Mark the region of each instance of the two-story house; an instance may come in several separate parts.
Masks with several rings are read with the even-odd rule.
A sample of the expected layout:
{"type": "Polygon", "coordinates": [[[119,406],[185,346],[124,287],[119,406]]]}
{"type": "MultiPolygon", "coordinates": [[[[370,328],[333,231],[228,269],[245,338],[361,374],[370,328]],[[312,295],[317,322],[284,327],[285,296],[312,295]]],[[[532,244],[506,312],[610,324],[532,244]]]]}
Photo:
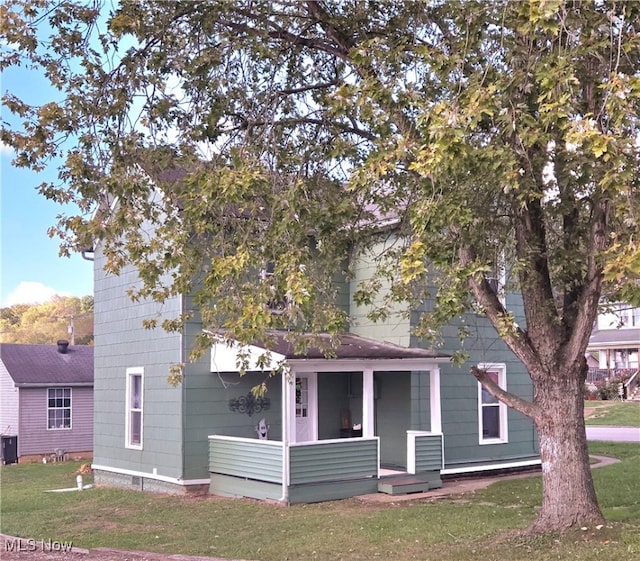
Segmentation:
{"type": "MultiPolygon", "coordinates": [[[[343,300],[356,320],[331,359],[314,347],[299,355],[282,332],[271,332],[268,347],[273,362],[287,366],[279,375],[271,376],[271,364],[259,365],[258,357],[266,350],[261,342],[239,349],[213,338],[211,349],[198,361],[190,364],[188,356],[192,343],[203,328],[196,320],[188,323],[180,334],[142,328],[144,318],[173,318],[190,307],[188,296],[176,297],[160,305],[146,301],[131,302],[126,291],[140,282],[133,267],[116,277],[103,272],[104,258],[98,246],[95,252],[95,434],[93,467],[97,484],[176,493],[206,487],[213,494],[275,500],[285,503],[313,502],[376,492],[401,493],[439,487],[443,475],[539,465],[537,437],[531,420],[492,398],[468,372],[472,364],[490,370],[496,382],[524,398],[532,398],[532,388],[525,368],[502,342],[485,318],[469,313],[464,322],[475,333],[464,346],[470,358],[461,368],[452,364],[449,356],[461,346],[455,325],[443,331],[443,346],[433,351],[412,335],[416,314],[395,317],[387,323],[372,323],[365,312],[350,303],[359,282],[371,274],[373,264],[363,258],[354,264],[355,277],[342,285],[343,300]],[[185,364],[182,383],[174,387],[167,382],[170,365],[185,364]],[[236,358],[241,349],[250,365],[241,377],[236,358]],[[264,396],[254,396],[251,389],[266,380],[268,390],[264,396]]],[[[519,301],[507,293],[507,304],[518,313],[519,301]]]]}

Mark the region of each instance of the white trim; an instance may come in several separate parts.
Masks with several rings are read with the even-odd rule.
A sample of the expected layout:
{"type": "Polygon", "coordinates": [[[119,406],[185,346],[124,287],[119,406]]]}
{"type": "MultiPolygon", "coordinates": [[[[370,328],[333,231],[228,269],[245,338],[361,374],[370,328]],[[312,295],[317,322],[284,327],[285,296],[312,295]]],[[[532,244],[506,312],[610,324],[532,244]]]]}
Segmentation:
{"type": "Polygon", "coordinates": [[[288,502],[288,489],[290,482],[290,472],[289,463],[290,459],[289,450],[289,444],[291,440],[291,421],[290,416],[293,387],[290,382],[291,378],[296,374],[288,370],[281,375],[281,384],[282,402],[281,406],[282,430],[282,442],[283,446],[282,457],[282,487],[281,502],[288,502]]]}
{"type": "Polygon", "coordinates": [[[374,373],[372,369],[365,369],[362,373],[363,394],[362,399],[362,437],[374,437],[375,418],[374,413],[375,408],[374,403],[375,398],[374,373]]]}
{"type": "Polygon", "coordinates": [[[362,437],[343,438],[331,439],[326,439],[313,441],[309,441],[296,443],[291,443],[289,447],[319,446],[326,445],[328,444],[345,443],[352,441],[358,442],[369,441],[379,441],[379,436],[373,436],[368,438],[362,437]]]}
{"type": "Polygon", "coordinates": [[[430,397],[430,433],[442,433],[441,395],[440,374],[440,369],[436,367],[429,371],[430,397]]]}
{"type": "Polygon", "coordinates": [[[407,473],[412,474],[416,474],[415,449],[416,436],[440,436],[441,463],[440,470],[444,467],[444,433],[438,431],[407,430],[407,473]]]}
{"type": "MultiPolygon", "coordinates": [[[[499,437],[487,438],[483,438],[483,407],[485,407],[482,401],[482,395],[483,387],[481,383],[477,381],[478,389],[478,431],[479,445],[505,444],[509,442],[508,433],[508,409],[505,403],[497,399],[497,404],[489,406],[498,408],[499,437]]],[[[479,369],[498,373],[498,383],[501,388],[507,390],[507,375],[505,363],[478,363],[479,369]]]]}
{"type": "Polygon", "coordinates": [[[210,353],[210,372],[238,372],[241,366],[238,362],[239,354],[244,354],[247,361],[247,371],[264,371],[277,370],[284,364],[286,357],[278,353],[253,345],[241,345],[234,341],[230,342],[226,342],[220,337],[216,336],[219,340],[211,346],[210,353]]]}
{"type": "Polygon", "coordinates": [[[199,479],[185,480],[177,478],[159,475],[156,473],[151,473],[121,468],[117,468],[109,466],[105,466],[97,464],[91,464],[92,470],[97,470],[124,475],[135,476],[151,479],[183,486],[194,485],[199,485],[210,484],[210,478],[204,479],[199,479]]]}
{"type": "MultiPolygon", "coordinates": [[[[65,384],[64,386],[46,387],[46,431],[68,431],[73,430],[73,387],[65,384]],[[57,427],[49,427],[50,420],[49,415],[50,410],[58,411],[66,409],[66,407],[49,407],[49,392],[52,390],[64,390],[69,389],[69,414],[70,412],[69,421],[69,426],[57,427]]],[[[64,400],[64,392],[62,397],[64,400]]]]}
{"type": "Polygon", "coordinates": [[[371,360],[355,359],[287,359],[287,364],[289,364],[292,370],[299,372],[303,372],[307,371],[312,372],[363,372],[366,368],[375,371],[431,371],[437,367],[437,364],[450,362],[450,357],[440,358],[432,358],[380,359],[371,360]]]}
{"type": "Polygon", "coordinates": [[[290,443],[296,443],[298,439],[297,431],[296,402],[295,394],[296,388],[296,378],[306,378],[307,380],[307,421],[310,425],[310,433],[311,439],[307,442],[314,442],[318,441],[318,377],[317,372],[303,372],[293,371],[291,377],[291,384],[292,388],[290,409],[291,421],[290,443]]]}
{"type": "Polygon", "coordinates": [[[448,468],[441,470],[441,475],[449,475],[487,471],[502,469],[506,469],[539,465],[541,464],[541,459],[535,460],[527,460],[494,464],[487,464],[475,466],[470,466],[458,468],[448,468]]]}
{"type": "Polygon", "coordinates": [[[255,438],[237,437],[232,436],[222,435],[213,434],[208,436],[208,440],[220,440],[236,442],[244,442],[254,444],[259,443],[260,446],[264,445],[267,446],[281,446],[284,444],[280,441],[274,440],[260,440],[255,438]]]}
{"type": "Polygon", "coordinates": [[[143,450],[144,418],[144,367],[130,367],[126,369],[125,386],[126,384],[125,393],[125,448],[130,449],[139,450],[143,450]],[[131,400],[131,378],[134,376],[140,376],[141,378],[140,429],[140,444],[131,444],[131,435],[130,416],[131,410],[130,406],[131,400]]]}

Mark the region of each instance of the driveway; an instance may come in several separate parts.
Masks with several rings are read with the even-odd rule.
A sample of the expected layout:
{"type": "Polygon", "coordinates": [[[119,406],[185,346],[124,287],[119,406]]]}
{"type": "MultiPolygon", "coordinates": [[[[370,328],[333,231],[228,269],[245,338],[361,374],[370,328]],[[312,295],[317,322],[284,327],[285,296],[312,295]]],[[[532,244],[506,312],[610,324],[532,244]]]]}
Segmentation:
{"type": "Polygon", "coordinates": [[[586,429],[587,440],[589,440],[623,442],[640,443],[640,427],[624,427],[602,426],[587,426],[586,429]]]}

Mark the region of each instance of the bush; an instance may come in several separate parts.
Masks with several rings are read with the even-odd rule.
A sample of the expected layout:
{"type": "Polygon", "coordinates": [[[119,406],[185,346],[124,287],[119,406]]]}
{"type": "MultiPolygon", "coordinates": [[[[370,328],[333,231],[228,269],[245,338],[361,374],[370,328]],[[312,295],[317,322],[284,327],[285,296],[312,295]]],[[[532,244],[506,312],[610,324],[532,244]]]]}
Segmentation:
{"type": "Polygon", "coordinates": [[[624,383],[624,379],[621,377],[614,377],[612,378],[598,381],[593,384],[595,387],[594,393],[595,395],[594,399],[605,400],[609,400],[618,399],[620,396],[620,386],[624,383]]]}

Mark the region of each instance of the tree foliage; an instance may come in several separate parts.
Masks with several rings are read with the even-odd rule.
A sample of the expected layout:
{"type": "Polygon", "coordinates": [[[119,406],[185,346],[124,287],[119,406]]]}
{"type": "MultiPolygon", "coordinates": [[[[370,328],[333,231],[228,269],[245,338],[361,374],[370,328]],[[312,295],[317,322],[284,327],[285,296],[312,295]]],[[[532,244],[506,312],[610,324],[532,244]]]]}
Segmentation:
{"type": "Polygon", "coordinates": [[[18,304],[0,309],[0,329],[2,342],[7,343],[36,344],[55,344],[58,340],[65,339],[77,345],[88,345],[93,344],[93,296],[75,297],[55,296],[49,301],[39,304],[18,304]]]}
{"type": "MultiPolygon", "coordinates": [[[[16,164],[39,169],[52,158],[63,157],[58,183],[39,187],[45,197],[75,202],[90,215],[63,218],[57,228],[69,250],[100,243],[111,273],[135,265],[143,282],[134,296],[162,300],[180,293],[192,293],[206,327],[224,329],[247,342],[269,329],[294,325],[297,331],[340,333],[350,321],[338,299],[337,271],[349,276],[349,257],[391,224],[400,237],[377,257],[377,275],[355,293],[359,304],[436,301],[436,309],[421,316],[420,331],[425,335],[469,309],[484,313],[531,374],[536,396],[530,403],[496,387],[479,369],[473,372],[500,399],[533,418],[541,435],[543,462],[570,461],[553,448],[562,425],[547,405],[564,399],[583,465],[587,460],[578,401],[585,370],[584,353],[601,295],[637,299],[640,268],[638,255],[640,69],[639,4],[634,2],[575,2],[556,0],[515,2],[333,2],[313,1],[122,2],[110,12],[98,4],[10,0],[3,5],[4,67],[25,64],[41,68],[63,98],[34,108],[8,91],[2,101],[21,121],[4,128],[2,140],[17,150],[16,164]],[[507,289],[521,291],[526,321],[520,326],[495,288],[495,279],[509,278],[507,289]],[[270,313],[268,303],[284,293],[287,303],[282,314],[270,313]],[[426,279],[438,283],[433,293],[425,294],[426,279]]],[[[564,526],[601,519],[589,480],[581,514],[554,511],[544,499],[540,527],[564,526]]],[[[385,306],[371,313],[385,318],[385,306]]]]}

